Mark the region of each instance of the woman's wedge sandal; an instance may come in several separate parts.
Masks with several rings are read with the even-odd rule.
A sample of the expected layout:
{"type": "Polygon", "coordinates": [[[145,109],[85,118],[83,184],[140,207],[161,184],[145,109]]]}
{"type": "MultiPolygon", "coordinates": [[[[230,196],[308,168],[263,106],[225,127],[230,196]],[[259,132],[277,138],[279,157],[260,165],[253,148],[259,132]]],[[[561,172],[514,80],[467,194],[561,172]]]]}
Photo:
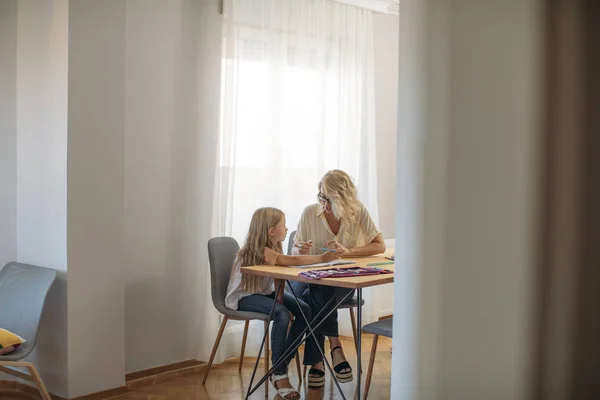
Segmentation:
{"type": "Polygon", "coordinates": [[[325,372],[321,370],[314,368],[310,368],[308,372],[308,387],[311,388],[320,388],[324,386],[325,382],[325,372]]]}
{"type": "Polygon", "coordinates": [[[287,374],[282,375],[271,375],[270,379],[273,386],[277,391],[280,397],[287,400],[295,400],[300,398],[300,394],[296,390],[292,388],[279,388],[276,384],[277,381],[288,378],[287,374]]]}
{"type": "MultiPolygon", "coordinates": [[[[353,376],[352,369],[350,365],[347,361],[343,361],[333,367],[336,378],[340,383],[345,383],[353,381],[353,376]],[[349,372],[341,372],[345,370],[349,370],[349,372]]],[[[331,350],[332,365],[334,363],[333,359],[333,355],[334,351],[338,349],[343,350],[341,346],[337,346],[331,350]]]]}

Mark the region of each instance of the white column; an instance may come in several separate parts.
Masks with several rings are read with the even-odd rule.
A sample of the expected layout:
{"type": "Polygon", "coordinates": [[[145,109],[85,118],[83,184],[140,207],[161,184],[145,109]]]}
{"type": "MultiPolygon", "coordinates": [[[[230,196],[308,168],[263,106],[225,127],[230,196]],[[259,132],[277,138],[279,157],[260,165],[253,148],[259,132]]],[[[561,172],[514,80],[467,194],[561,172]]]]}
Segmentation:
{"type": "Polygon", "coordinates": [[[535,230],[538,172],[541,52],[539,40],[542,13],[538,0],[502,1],[406,1],[400,4],[400,51],[397,213],[394,348],[391,399],[459,399],[514,400],[527,398],[530,381],[529,366],[533,295],[532,275],[535,267],[536,234],[535,230]]]}
{"type": "Polygon", "coordinates": [[[426,8],[421,1],[407,1],[400,3],[399,40],[398,113],[396,211],[395,244],[396,275],[394,285],[394,325],[391,399],[416,400],[420,398],[417,391],[419,352],[419,313],[423,311],[420,304],[421,260],[421,244],[422,158],[422,139],[424,132],[425,111],[422,106],[425,74],[423,70],[424,39],[423,24],[426,8]]]}
{"type": "Polygon", "coordinates": [[[16,69],[17,39],[17,0],[7,0],[0,3],[0,60],[0,268],[7,262],[16,259],[16,214],[17,210],[16,193],[17,189],[16,176],[17,161],[16,156],[16,143],[17,139],[16,124],[16,69]]]}
{"type": "Polygon", "coordinates": [[[71,397],[125,385],[124,284],[125,269],[123,254],[124,154],[126,2],[119,0],[72,0],[69,9],[69,103],[68,126],[69,137],[68,156],[68,249],[69,271],[68,300],[68,346],[69,396],[71,397]]]}

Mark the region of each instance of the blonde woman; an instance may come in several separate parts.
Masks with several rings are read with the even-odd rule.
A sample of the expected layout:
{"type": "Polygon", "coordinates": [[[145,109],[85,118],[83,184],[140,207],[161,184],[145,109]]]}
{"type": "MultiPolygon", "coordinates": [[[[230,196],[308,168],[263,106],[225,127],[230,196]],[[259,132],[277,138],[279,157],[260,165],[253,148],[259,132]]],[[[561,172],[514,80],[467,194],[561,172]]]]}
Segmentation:
{"type": "MultiPolygon", "coordinates": [[[[261,313],[269,315],[275,298],[275,288],[274,279],[240,273],[242,268],[254,265],[280,265],[289,266],[329,261],[340,257],[336,253],[327,252],[317,255],[286,256],[282,254],[282,241],[286,238],[288,229],[285,225],[285,217],[282,211],[274,208],[260,208],[254,212],[245,242],[238,253],[231,274],[224,305],[231,309],[261,313]]],[[[271,336],[272,358],[273,365],[283,355],[288,347],[301,333],[307,327],[302,317],[295,318],[288,334],[288,327],[290,320],[290,312],[296,316],[300,316],[300,309],[292,295],[281,293],[274,310],[271,336]]],[[[283,399],[297,399],[301,396],[290,384],[287,373],[289,361],[295,356],[293,352],[283,364],[274,371],[270,381],[283,399]]],[[[309,321],[311,317],[311,308],[301,300],[299,305],[309,321]]]]}
{"type": "MultiPolygon", "coordinates": [[[[351,178],[345,171],[333,170],[326,173],[318,185],[318,203],[306,207],[302,214],[296,233],[293,254],[314,254],[322,247],[334,249],[336,254],[344,257],[367,256],[382,253],[386,249],[382,235],[373,222],[367,210],[357,198],[357,190],[351,178]]],[[[324,336],[329,338],[331,358],[336,378],[340,382],[350,382],[353,378],[351,366],[346,360],[339,337],[337,310],[319,326],[317,338],[319,345],[324,349],[324,336]]],[[[313,284],[309,285],[296,281],[292,285],[296,294],[311,306],[313,314],[317,314],[333,296],[339,302],[351,290],[313,284]]],[[[323,359],[315,344],[311,346],[312,337],[308,337],[303,364],[311,366],[308,379],[309,387],[320,387],[324,385],[325,377],[323,359]]]]}

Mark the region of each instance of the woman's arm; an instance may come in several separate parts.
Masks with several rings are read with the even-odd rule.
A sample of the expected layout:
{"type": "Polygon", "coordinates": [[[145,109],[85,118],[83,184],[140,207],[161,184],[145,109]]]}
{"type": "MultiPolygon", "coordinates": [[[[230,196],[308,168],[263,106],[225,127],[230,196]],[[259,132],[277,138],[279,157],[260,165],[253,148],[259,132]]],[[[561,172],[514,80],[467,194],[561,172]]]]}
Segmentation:
{"type": "Polygon", "coordinates": [[[336,250],[336,252],[345,257],[358,256],[368,256],[378,254],[385,252],[386,248],[382,235],[378,234],[370,243],[364,246],[349,249],[345,247],[336,241],[331,241],[324,244],[325,246],[336,250]]]}
{"type": "Polygon", "coordinates": [[[309,240],[305,242],[300,241],[298,244],[293,246],[292,249],[292,255],[303,255],[308,254],[313,246],[312,240],[309,240]]]}
{"type": "Polygon", "coordinates": [[[383,253],[385,252],[386,248],[382,234],[378,234],[367,246],[360,247],[349,249],[349,253],[348,256],[368,256],[383,253]]]}
{"type": "Polygon", "coordinates": [[[385,252],[386,248],[382,235],[379,231],[371,218],[367,209],[363,205],[359,217],[356,223],[365,234],[365,236],[374,238],[367,245],[348,249],[337,242],[325,243],[325,247],[335,248],[343,257],[362,256],[369,256],[385,252]]]}

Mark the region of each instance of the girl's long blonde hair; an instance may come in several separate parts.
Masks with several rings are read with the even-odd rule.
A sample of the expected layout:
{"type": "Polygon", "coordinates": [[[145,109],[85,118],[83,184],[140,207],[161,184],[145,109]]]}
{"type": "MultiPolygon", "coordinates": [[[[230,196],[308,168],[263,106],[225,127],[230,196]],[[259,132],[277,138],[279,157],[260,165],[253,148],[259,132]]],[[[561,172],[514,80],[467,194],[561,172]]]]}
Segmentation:
{"type": "Polygon", "coordinates": [[[355,221],[358,217],[359,212],[361,208],[361,204],[357,197],[357,190],[351,178],[345,171],[335,169],[326,173],[319,184],[319,189],[331,202],[332,211],[334,215],[338,220],[344,217],[351,221],[355,221]]]}
{"type": "MultiPolygon", "coordinates": [[[[264,264],[264,248],[269,248],[279,253],[282,253],[282,246],[281,242],[273,242],[269,234],[269,229],[275,227],[284,217],[284,213],[279,209],[268,207],[257,209],[253,214],[250,225],[244,244],[238,252],[236,262],[239,262],[241,268],[249,266],[264,264]]],[[[245,293],[255,293],[261,290],[265,279],[272,279],[248,274],[242,274],[242,282],[245,293]]]]}

